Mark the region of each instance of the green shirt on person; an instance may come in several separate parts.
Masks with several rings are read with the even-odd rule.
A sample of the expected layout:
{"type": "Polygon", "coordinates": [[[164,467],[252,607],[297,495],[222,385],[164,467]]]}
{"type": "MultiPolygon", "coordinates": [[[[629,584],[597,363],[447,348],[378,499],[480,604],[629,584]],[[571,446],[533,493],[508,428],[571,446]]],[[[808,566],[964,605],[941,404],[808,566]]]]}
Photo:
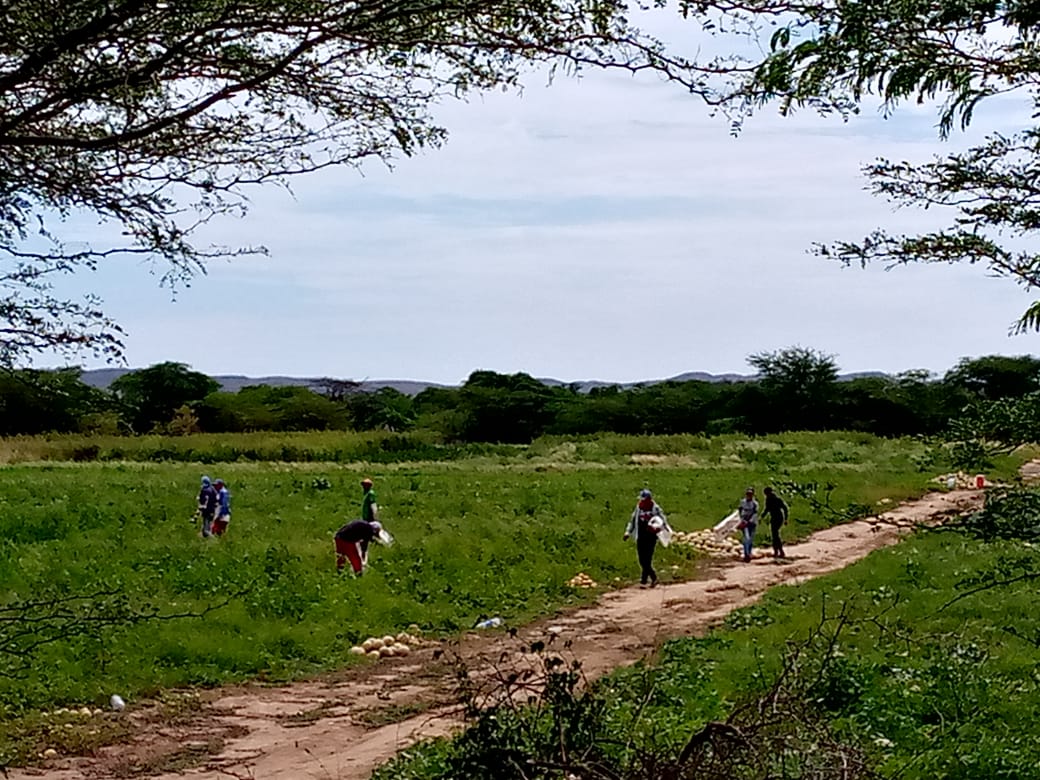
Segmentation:
{"type": "Polygon", "coordinates": [[[364,494],[361,512],[361,519],[370,522],[376,520],[376,516],[374,507],[376,506],[376,495],[374,489],[370,489],[364,494]]]}

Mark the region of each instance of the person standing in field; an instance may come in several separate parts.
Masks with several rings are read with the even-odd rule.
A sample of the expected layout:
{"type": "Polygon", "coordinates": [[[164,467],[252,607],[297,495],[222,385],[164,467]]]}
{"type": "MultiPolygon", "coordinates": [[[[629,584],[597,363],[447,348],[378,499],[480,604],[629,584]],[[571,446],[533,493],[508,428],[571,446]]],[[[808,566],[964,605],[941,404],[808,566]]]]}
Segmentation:
{"type": "Polygon", "coordinates": [[[214,535],[219,536],[223,535],[227,529],[231,518],[230,501],[230,494],[223,480],[218,478],[213,483],[217,493],[218,503],[215,517],[213,522],[212,531],[214,535]]]}
{"type": "Polygon", "coordinates": [[[787,522],[789,511],[787,504],[773,491],[772,487],[766,487],[764,491],[765,495],[765,504],[764,511],[770,518],[771,539],[773,550],[773,556],[777,558],[784,558],[785,554],[780,533],[782,526],[787,522]]]}
{"type": "Polygon", "coordinates": [[[376,494],[373,488],[373,481],[369,478],[365,478],[360,483],[363,490],[363,495],[361,513],[361,520],[368,522],[373,522],[378,521],[378,507],[376,499],[376,494]]]}
{"type": "Polygon", "coordinates": [[[667,519],[659,505],[654,501],[650,490],[644,488],[640,493],[637,504],[627,524],[622,541],[627,541],[631,535],[635,537],[638,560],[641,568],[640,587],[656,587],[658,579],[652,564],[658,538],[658,532],[667,526],[667,519]]]}
{"type": "Polygon", "coordinates": [[[201,481],[201,488],[198,497],[198,512],[202,521],[202,526],[201,535],[205,538],[210,537],[212,532],[212,526],[218,504],[218,495],[208,476],[202,476],[201,481]]]}
{"type": "Polygon", "coordinates": [[[351,563],[351,568],[356,575],[362,574],[367,561],[368,546],[374,540],[378,540],[382,525],[377,521],[368,521],[359,519],[350,522],[341,527],[334,535],[334,541],[337,558],[337,571],[342,571],[347,561],[351,563]]]}
{"type": "Polygon", "coordinates": [[[743,562],[750,562],[755,534],[757,527],[759,515],[759,505],[754,496],[754,487],[748,487],[743,498],[737,506],[740,522],[737,527],[743,532],[743,562]]]}

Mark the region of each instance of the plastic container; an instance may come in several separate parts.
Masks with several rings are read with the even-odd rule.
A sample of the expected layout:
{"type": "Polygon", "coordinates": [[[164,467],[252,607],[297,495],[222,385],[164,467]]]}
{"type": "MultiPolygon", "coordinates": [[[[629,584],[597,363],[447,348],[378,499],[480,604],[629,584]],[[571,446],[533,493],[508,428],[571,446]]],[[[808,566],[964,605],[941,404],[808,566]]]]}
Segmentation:
{"type": "Polygon", "coordinates": [[[981,474],[977,474],[975,477],[975,484],[976,488],[980,489],[984,488],[986,483],[985,476],[981,474]]]}
{"type": "Polygon", "coordinates": [[[479,629],[484,629],[497,627],[501,626],[503,622],[500,617],[494,617],[478,622],[475,627],[479,629]]]}
{"type": "Polygon", "coordinates": [[[946,481],[947,488],[952,489],[956,488],[957,481],[955,476],[949,476],[946,481]]]}

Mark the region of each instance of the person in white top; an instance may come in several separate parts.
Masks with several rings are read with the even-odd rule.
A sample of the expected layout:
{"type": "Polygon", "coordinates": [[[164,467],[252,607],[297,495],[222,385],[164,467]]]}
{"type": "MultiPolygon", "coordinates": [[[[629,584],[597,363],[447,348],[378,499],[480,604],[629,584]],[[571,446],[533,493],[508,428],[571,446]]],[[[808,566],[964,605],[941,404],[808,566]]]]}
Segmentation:
{"type": "Polygon", "coordinates": [[[754,496],[754,487],[748,487],[743,498],[738,505],[738,512],[740,520],[738,527],[743,533],[743,562],[750,562],[755,533],[759,517],[759,505],[754,496]]]}

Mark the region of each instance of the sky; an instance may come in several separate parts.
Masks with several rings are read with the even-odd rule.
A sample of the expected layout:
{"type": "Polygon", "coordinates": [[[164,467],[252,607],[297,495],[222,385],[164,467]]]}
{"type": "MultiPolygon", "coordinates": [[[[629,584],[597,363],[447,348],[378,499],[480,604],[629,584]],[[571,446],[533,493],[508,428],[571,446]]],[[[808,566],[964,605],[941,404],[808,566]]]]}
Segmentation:
{"type": "Polygon", "coordinates": [[[803,112],[784,118],[768,107],[732,138],[728,124],[678,87],[647,78],[588,71],[580,80],[531,74],[521,95],[496,93],[439,106],[434,115],[451,133],[446,147],[400,161],[392,171],[380,166],[325,171],[294,181],[292,194],[276,187],[255,191],[250,216],[211,224],[206,237],[231,245],[265,245],[271,255],[214,262],[207,275],[171,295],[146,263],[123,260],[73,278],[73,291],[100,293],[108,313],[126,329],[126,362],[131,368],[174,360],[208,374],[331,376],[358,380],[411,379],[457,385],[476,369],[565,380],[637,381],[670,377],[689,371],[750,373],[748,355],[798,345],[834,355],[841,372],[927,369],[942,374],[964,356],[1037,353],[1039,335],[1008,337],[1009,326],[1030,303],[1021,289],[971,266],[909,266],[892,270],[847,268],[808,253],[813,242],[860,238],[880,225],[898,234],[940,226],[941,215],[899,210],[865,192],[860,167],[880,156],[918,161],[963,145],[991,130],[1014,130],[1028,121],[1029,106],[1012,97],[982,103],[969,133],[940,143],[931,109],[912,106],[887,119],[873,108],[847,122],[803,112]]]}

